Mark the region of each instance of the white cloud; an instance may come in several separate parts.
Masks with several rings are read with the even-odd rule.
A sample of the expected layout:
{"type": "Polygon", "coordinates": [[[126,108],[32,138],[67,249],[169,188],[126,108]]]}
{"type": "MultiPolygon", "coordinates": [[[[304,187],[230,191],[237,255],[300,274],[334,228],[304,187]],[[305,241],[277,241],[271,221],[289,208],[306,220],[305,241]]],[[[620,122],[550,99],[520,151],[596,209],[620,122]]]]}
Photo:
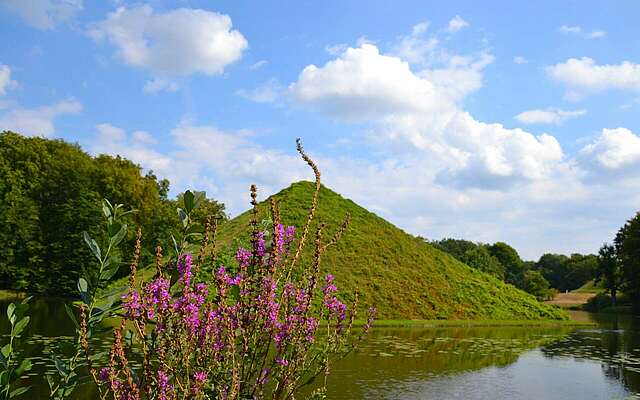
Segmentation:
{"type": "Polygon", "coordinates": [[[546,179],[553,175],[556,167],[563,162],[564,155],[557,141],[550,135],[535,136],[520,129],[508,129],[499,124],[489,124],[478,121],[460,108],[458,103],[465,95],[481,86],[480,71],[492,58],[461,62],[463,66],[476,73],[471,80],[468,73],[460,74],[456,68],[413,72],[408,64],[397,57],[381,54],[375,45],[365,44],[358,48],[349,48],[339,57],[320,67],[309,65],[301,72],[298,80],[289,86],[289,91],[297,101],[333,117],[349,121],[365,123],[374,122],[375,139],[389,147],[390,143],[404,144],[406,151],[440,160],[440,171],[437,175],[439,182],[465,186],[483,187],[491,189],[502,188],[517,182],[546,179]]]}
{"type": "Polygon", "coordinates": [[[537,110],[529,110],[516,115],[514,118],[520,122],[528,124],[554,124],[559,125],[567,120],[581,116],[586,114],[586,110],[579,110],[569,111],[553,108],[549,108],[545,110],[535,109],[537,110]]]}
{"type": "Polygon", "coordinates": [[[51,29],[55,28],[57,24],[70,20],[83,8],[83,0],[3,0],[0,4],[19,15],[30,25],[39,29],[51,29]]]}
{"type": "Polygon", "coordinates": [[[15,81],[11,80],[11,71],[10,67],[6,65],[0,64],[0,95],[5,95],[7,90],[8,89],[16,85],[15,81]]]}
{"type": "Polygon", "coordinates": [[[273,78],[263,84],[257,87],[252,90],[245,90],[243,89],[236,91],[236,94],[254,102],[262,103],[266,103],[273,102],[277,99],[281,92],[282,88],[278,80],[273,78]]]}
{"type": "Polygon", "coordinates": [[[591,164],[587,163],[586,168],[602,168],[610,171],[623,169],[627,167],[633,167],[636,172],[640,162],[640,137],[629,129],[620,127],[613,129],[603,129],[600,135],[591,143],[585,146],[580,152],[581,156],[588,160],[591,164]]]}
{"type": "Polygon", "coordinates": [[[266,60],[261,60],[249,66],[249,69],[252,70],[257,70],[263,67],[268,64],[268,61],[266,60]]]}
{"type": "Polygon", "coordinates": [[[136,131],[129,135],[122,129],[107,123],[103,123],[96,126],[97,133],[91,142],[90,151],[94,154],[105,154],[120,155],[131,160],[140,165],[147,170],[152,170],[166,177],[175,175],[172,169],[172,161],[170,157],[152,149],[151,146],[158,142],[150,133],[143,131],[136,131]]]}
{"type": "Polygon", "coordinates": [[[145,83],[143,89],[145,93],[157,93],[163,91],[169,92],[173,92],[177,91],[180,87],[177,83],[168,78],[155,77],[145,83]]]}
{"type": "Polygon", "coordinates": [[[105,20],[92,26],[90,33],[97,40],[106,40],[115,45],[119,55],[127,64],[148,69],[155,73],[183,75],[198,73],[210,75],[221,74],[228,65],[240,59],[248,44],[243,35],[237,30],[233,30],[231,18],[226,15],[204,10],[183,8],[157,14],[149,5],[133,8],[121,8],[109,14],[105,20]]]}
{"type": "Polygon", "coordinates": [[[457,15],[449,21],[447,29],[448,32],[456,32],[462,29],[470,26],[470,24],[458,15],[457,15]]]}
{"type": "Polygon", "coordinates": [[[560,32],[566,34],[572,34],[580,36],[584,38],[590,39],[601,38],[605,36],[607,33],[601,30],[585,31],[579,26],[572,26],[562,25],[559,29],[560,32]]]}
{"type": "Polygon", "coordinates": [[[329,54],[333,56],[339,55],[340,54],[346,50],[349,46],[345,43],[338,43],[340,44],[330,45],[326,45],[325,47],[325,51],[329,54]]]}
{"type": "Polygon", "coordinates": [[[0,131],[8,130],[20,133],[29,136],[42,136],[46,137],[52,135],[55,131],[54,120],[59,117],[68,114],[76,114],[82,111],[82,107],[81,103],[73,99],[68,99],[56,103],[52,105],[29,109],[15,106],[8,108],[4,114],[0,114],[0,131]]]}
{"type": "MultiPolygon", "coordinates": [[[[436,50],[440,41],[436,36],[428,37],[424,37],[429,27],[429,23],[425,21],[414,26],[410,35],[402,37],[397,43],[393,52],[397,56],[408,63],[423,65],[436,57],[436,50]]],[[[349,46],[344,44],[340,51],[331,54],[336,56],[345,51],[349,46]]]]}
{"type": "Polygon", "coordinates": [[[525,58],[521,56],[516,56],[513,58],[513,62],[517,64],[524,64],[528,63],[528,60],[525,58]]]}
{"type": "Polygon", "coordinates": [[[567,87],[567,97],[576,99],[588,94],[614,89],[633,91],[640,91],[640,64],[635,64],[628,61],[624,61],[619,64],[612,64],[598,65],[592,58],[584,57],[580,59],[571,58],[564,62],[553,65],[546,68],[547,74],[553,79],[563,84],[567,87]]]}

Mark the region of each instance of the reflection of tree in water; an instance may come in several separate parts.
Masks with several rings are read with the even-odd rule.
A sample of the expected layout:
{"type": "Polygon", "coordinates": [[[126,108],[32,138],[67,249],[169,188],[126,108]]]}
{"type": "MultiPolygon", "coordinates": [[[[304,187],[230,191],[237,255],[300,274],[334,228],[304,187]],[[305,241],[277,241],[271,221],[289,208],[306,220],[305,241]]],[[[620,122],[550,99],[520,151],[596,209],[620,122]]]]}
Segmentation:
{"type": "Polygon", "coordinates": [[[603,375],[609,379],[619,381],[629,390],[633,392],[640,392],[640,320],[631,316],[595,315],[594,319],[599,325],[599,329],[593,329],[576,331],[557,341],[549,344],[541,348],[541,353],[550,358],[563,357],[600,362],[603,375]]]}
{"type": "Polygon", "coordinates": [[[390,382],[412,382],[450,374],[477,370],[490,366],[504,367],[517,361],[521,354],[564,336],[570,332],[572,328],[538,328],[486,327],[482,328],[403,329],[385,328],[374,330],[368,340],[361,345],[359,351],[334,364],[329,379],[329,398],[368,398],[362,390],[367,388],[377,393],[384,393],[387,387],[394,387],[390,382]]]}

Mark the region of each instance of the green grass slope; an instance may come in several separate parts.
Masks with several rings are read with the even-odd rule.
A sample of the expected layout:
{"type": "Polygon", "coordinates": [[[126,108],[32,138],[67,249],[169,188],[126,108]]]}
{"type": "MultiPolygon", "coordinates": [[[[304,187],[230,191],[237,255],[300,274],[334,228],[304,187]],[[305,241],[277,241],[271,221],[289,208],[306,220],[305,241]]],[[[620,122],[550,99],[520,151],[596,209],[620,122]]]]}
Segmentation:
{"type": "MultiPolygon", "coordinates": [[[[380,319],[480,319],[503,320],[567,319],[566,314],[556,308],[541,304],[534,297],[482,272],[473,269],[419,239],[408,234],[381,218],[327,188],[323,187],[320,194],[316,221],[327,223],[327,239],[339,227],[348,212],[351,216],[351,224],[339,243],[327,250],[322,264],[324,271],[335,275],[337,285],[345,300],[350,300],[348,294],[359,288],[362,308],[371,305],[377,306],[380,319]]],[[[276,194],[283,223],[300,228],[304,225],[314,186],[311,182],[298,182],[276,194]]],[[[221,226],[218,235],[218,247],[230,249],[234,244],[233,239],[243,235],[247,230],[251,213],[246,212],[221,226]]],[[[261,204],[261,216],[268,218],[268,200],[261,204]]],[[[310,260],[313,245],[308,245],[304,259],[310,260]]]]}

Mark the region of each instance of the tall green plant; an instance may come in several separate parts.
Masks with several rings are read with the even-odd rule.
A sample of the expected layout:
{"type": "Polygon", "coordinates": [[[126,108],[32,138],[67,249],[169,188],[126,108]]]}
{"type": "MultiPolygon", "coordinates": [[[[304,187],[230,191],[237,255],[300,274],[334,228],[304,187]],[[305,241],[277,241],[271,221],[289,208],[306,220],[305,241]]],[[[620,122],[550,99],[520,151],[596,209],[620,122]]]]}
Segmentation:
{"type": "Polygon", "coordinates": [[[29,303],[30,297],[19,303],[10,303],[7,309],[7,315],[11,328],[9,338],[9,342],[2,347],[0,351],[0,363],[2,367],[0,374],[0,399],[4,400],[13,399],[27,392],[29,388],[28,386],[18,386],[16,382],[32,369],[32,362],[27,359],[18,360],[17,347],[24,332],[30,321],[30,317],[25,315],[29,308],[29,303]]]}
{"type": "MultiPolygon", "coordinates": [[[[88,342],[94,332],[100,331],[99,325],[105,317],[114,314],[121,306],[121,301],[116,297],[122,287],[106,293],[98,294],[100,289],[115,275],[122,264],[120,253],[118,247],[127,234],[127,224],[121,222],[124,216],[134,213],[135,210],[124,211],[121,204],[112,205],[108,200],[103,200],[102,211],[106,220],[108,237],[102,247],[87,231],[83,232],[84,241],[97,261],[98,268],[84,268],[82,277],[77,280],[77,288],[81,301],[78,305],[65,305],[66,311],[76,328],[76,336],[75,345],[71,354],[67,356],[53,354],[52,359],[57,372],[57,376],[47,375],[47,379],[50,389],[50,397],[56,399],[63,399],[71,395],[78,384],[87,379],[78,373],[81,368],[86,367],[93,379],[98,379],[93,364],[98,356],[90,354],[88,342]]],[[[140,233],[138,232],[136,251],[138,257],[140,252],[140,233]]]]}

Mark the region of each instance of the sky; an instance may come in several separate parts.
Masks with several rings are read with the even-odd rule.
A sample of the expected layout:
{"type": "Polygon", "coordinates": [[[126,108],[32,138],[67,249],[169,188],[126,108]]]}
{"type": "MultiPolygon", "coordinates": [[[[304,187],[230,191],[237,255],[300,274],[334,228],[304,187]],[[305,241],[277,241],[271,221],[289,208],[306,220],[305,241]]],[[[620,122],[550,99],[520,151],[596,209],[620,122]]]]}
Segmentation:
{"type": "Polygon", "coordinates": [[[484,242],[504,241],[514,246],[525,259],[535,259],[544,253],[596,252],[640,207],[640,51],[639,1],[550,1],[317,1],[166,1],[0,0],[0,130],[76,142],[92,154],[120,154],[170,182],[173,195],[187,189],[205,190],[209,196],[225,203],[232,217],[248,207],[248,185],[258,184],[261,199],[313,174],[295,152],[295,138],[299,137],[322,171],[324,184],[413,234],[430,239],[452,237],[484,242]]]}

